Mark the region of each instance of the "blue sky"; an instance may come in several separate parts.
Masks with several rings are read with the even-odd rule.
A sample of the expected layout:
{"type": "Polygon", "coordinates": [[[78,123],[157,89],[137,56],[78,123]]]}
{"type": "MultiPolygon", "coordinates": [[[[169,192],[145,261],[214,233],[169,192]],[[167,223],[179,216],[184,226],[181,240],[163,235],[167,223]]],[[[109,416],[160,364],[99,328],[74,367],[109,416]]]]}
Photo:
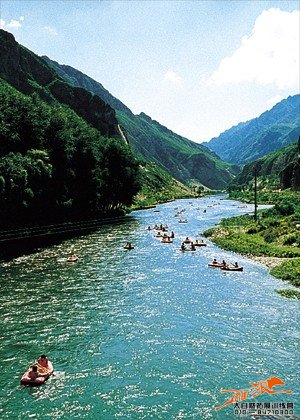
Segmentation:
{"type": "Polygon", "coordinates": [[[98,81],[115,96],[122,101],[136,114],[144,112],[177,133],[197,142],[208,140],[240,122],[256,117],[282,99],[299,92],[299,2],[274,0],[226,0],[137,1],[59,0],[0,0],[0,11],[1,27],[14,34],[16,40],[39,55],[46,55],[62,64],[71,65],[98,81]]]}

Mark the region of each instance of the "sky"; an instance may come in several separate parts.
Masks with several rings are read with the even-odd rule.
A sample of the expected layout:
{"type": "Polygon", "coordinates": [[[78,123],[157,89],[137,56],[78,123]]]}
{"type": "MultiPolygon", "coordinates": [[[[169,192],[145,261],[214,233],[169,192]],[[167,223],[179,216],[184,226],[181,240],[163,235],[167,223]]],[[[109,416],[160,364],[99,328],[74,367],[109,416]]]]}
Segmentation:
{"type": "Polygon", "coordinates": [[[39,55],[45,55],[61,64],[70,65],[98,81],[136,114],[143,112],[175,132],[196,142],[207,141],[235,125],[258,116],[286,97],[299,93],[299,42],[300,34],[299,1],[263,0],[183,0],[177,1],[165,0],[112,0],[0,0],[0,26],[14,35],[17,41],[39,55]]]}

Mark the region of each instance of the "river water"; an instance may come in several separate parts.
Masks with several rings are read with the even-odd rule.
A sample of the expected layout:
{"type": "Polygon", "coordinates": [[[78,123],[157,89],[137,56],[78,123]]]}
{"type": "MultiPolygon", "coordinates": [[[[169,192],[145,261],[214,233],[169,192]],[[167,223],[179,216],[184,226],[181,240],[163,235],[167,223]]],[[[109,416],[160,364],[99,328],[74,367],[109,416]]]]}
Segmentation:
{"type": "Polygon", "coordinates": [[[271,277],[265,267],[246,258],[220,249],[208,241],[208,246],[199,248],[194,252],[180,252],[180,243],[187,236],[201,239],[201,232],[217,223],[221,218],[253,211],[253,206],[244,207],[241,203],[216,196],[190,200],[179,200],[161,205],[154,209],[133,212],[125,221],[103,226],[95,233],[70,240],[37,253],[0,263],[1,294],[0,299],[0,361],[1,365],[0,419],[25,419],[29,418],[70,419],[78,418],[95,419],[235,419],[233,405],[229,405],[216,412],[215,407],[223,404],[233,393],[220,393],[221,388],[236,390],[251,388],[250,382],[262,381],[275,376],[287,383],[275,389],[293,390],[293,394],[261,395],[254,399],[247,395],[247,402],[294,403],[297,415],[300,408],[299,385],[299,301],[284,299],[275,293],[273,289],[287,287],[284,283],[271,277]],[[28,388],[18,383],[26,367],[42,353],[46,353],[55,366],[55,375],[39,388],[28,388]],[[174,244],[161,244],[146,227],[157,223],[167,224],[175,233],[174,244]],[[237,261],[244,266],[244,272],[226,272],[206,266],[214,257],[232,262],[237,261]],[[70,253],[80,255],[78,263],[67,263],[66,258],[70,253]],[[182,215],[189,223],[179,223],[175,212],[184,208],[182,215]],[[122,246],[130,240],[136,248],[127,252],[122,246]]]}

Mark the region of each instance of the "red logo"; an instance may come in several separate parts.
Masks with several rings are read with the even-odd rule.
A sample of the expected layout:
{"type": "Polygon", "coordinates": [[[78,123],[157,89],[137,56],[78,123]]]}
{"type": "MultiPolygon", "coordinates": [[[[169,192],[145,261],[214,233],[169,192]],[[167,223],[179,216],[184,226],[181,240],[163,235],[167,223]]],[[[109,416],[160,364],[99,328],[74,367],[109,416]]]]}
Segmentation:
{"type": "Polygon", "coordinates": [[[250,382],[251,387],[239,390],[221,390],[220,392],[224,393],[229,392],[233,395],[222,405],[215,408],[215,410],[219,410],[228,405],[233,403],[242,401],[248,398],[254,398],[265,393],[270,394],[274,394],[283,393],[290,394],[293,392],[290,390],[273,390],[273,387],[280,385],[280,386],[285,385],[284,381],[277,377],[271,377],[270,379],[258,381],[257,383],[250,382]]]}

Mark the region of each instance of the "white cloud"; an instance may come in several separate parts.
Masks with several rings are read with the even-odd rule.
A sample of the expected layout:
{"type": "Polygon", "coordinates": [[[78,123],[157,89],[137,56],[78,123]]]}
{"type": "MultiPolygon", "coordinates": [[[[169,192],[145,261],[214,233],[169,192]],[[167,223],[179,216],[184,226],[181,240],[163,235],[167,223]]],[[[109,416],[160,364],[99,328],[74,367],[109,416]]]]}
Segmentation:
{"type": "Polygon", "coordinates": [[[19,29],[22,25],[20,21],[19,20],[15,20],[13,19],[5,26],[8,28],[15,29],[19,29]]]}
{"type": "Polygon", "coordinates": [[[58,35],[58,34],[55,28],[50,26],[44,26],[44,28],[43,29],[48,33],[51,35],[55,35],[54,36],[58,35]]]}
{"type": "Polygon", "coordinates": [[[208,80],[208,84],[219,84],[249,82],[255,82],[262,85],[274,83],[279,89],[299,86],[299,11],[287,12],[274,7],[261,13],[256,21],[251,35],[243,37],[241,42],[241,46],[235,51],[231,57],[227,57],[222,60],[218,68],[211,76],[208,80]]]}
{"type": "Polygon", "coordinates": [[[0,28],[6,30],[6,29],[13,30],[17,30],[21,28],[22,26],[22,22],[24,21],[24,17],[22,16],[18,18],[20,19],[12,19],[8,22],[7,22],[2,19],[0,19],[0,28]]]}
{"type": "Polygon", "coordinates": [[[174,83],[179,84],[182,82],[182,78],[175,72],[172,70],[170,70],[166,72],[164,76],[164,79],[174,83]]]}
{"type": "Polygon", "coordinates": [[[275,95],[275,96],[271,98],[268,101],[267,99],[266,105],[267,109],[270,109],[275,105],[284,99],[285,97],[281,95],[275,95]]]}

